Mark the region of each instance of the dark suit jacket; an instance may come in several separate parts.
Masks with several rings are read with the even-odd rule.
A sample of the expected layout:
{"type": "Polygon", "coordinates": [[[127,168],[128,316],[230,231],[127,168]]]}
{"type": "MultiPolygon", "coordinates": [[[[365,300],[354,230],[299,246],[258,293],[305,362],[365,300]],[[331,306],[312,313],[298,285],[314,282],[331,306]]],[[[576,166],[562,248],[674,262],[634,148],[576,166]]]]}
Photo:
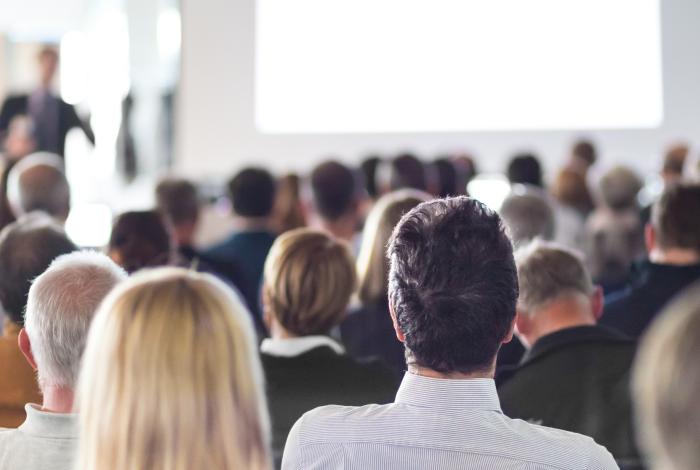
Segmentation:
{"type": "Polygon", "coordinates": [[[634,341],[618,333],[599,326],[582,326],[562,330],[546,336],[536,342],[516,368],[502,371],[497,378],[498,391],[504,413],[508,416],[587,435],[608,449],[618,461],[632,463],[640,459],[634,440],[629,386],[630,372],[636,349],[634,341]]]}
{"type": "MultiPolygon", "coordinates": [[[[66,136],[71,129],[77,127],[81,128],[89,140],[94,144],[94,135],[88,123],[82,121],[77,114],[74,107],[59,98],[58,144],[56,148],[39,148],[36,150],[53,152],[61,156],[64,156],[65,146],[65,140],[66,136]]],[[[0,111],[0,136],[3,136],[7,131],[11,121],[16,116],[28,114],[29,99],[29,95],[24,94],[7,97],[0,111]]]]}
{"type": "Polygon", "coordinates": [[[288,434],[294,423],[306,412],[320,406],[333,404],[351,406],[357,406],[375,403],[382,404],[393,402],[399,383],[390,371],[378,362],[358,362],[345,355],[338,354],[327,346],[320,346],[294,357],[281,357],[260,353],[266,378],[267,396],[272,423],[273,453],[276,461],[280,462],[288,434]]]}
{"type": "Polygon", "coordinates": [[[662,265],[649,262],[643,262],[636,271],[628,288],[606,298],[606,303],[603,316],[599,323],[617,330],[633,338],[639,338],[651,323],[673,297],[685,288],[700,278],[700,264],[684,266],[662,265]]]}

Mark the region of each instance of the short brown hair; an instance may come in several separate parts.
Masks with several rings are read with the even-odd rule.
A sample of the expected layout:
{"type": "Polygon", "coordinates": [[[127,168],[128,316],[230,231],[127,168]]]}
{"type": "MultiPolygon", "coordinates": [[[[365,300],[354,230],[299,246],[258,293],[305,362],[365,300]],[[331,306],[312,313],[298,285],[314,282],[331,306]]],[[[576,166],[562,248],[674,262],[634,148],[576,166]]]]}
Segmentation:
{"type": "Polygon", "coordinates": [[[343,319],[356,284],[356,275],[353,257],[345,244],[320,231],[302,228],[290,231],[278,237],[271,249],[265,264],[263,293],[266,307],[277,319],[283,327],[291,333],[301,336],[326,333],[343,319]]]}
{"type": "Polygon", "coordinates": [[[182,224],[196,221],[199,213],[199,202],[197,188],[189,180],[169,178],[160,181],[156,188],[156,200],[158,209],[163,215],[169,219],[174,226],[182,224]]]}
{"type": "Polygon", "coordinates": [[[652,224],[654,228],[659,246],[666,249],[671,248],[691,249],[700,253],[700,184],[680,184],[670,186],[656,203],[652,211],[652,224]]]}

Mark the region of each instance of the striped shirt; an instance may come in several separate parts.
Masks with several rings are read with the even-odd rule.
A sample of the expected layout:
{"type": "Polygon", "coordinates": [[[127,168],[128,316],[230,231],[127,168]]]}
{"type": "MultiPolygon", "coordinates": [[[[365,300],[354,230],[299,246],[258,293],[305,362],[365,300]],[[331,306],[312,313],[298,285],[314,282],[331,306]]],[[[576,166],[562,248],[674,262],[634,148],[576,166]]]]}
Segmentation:
{"type": "Polygon", "coordinates": [[[282,470],[358,469],[367,470],[405,469],[564,470],[605,470],[618,468],[611,454],[588,437],[508,418],[502,413],[493,379],[454,380],[429,378],[408,373],[404,377],[394,403],[387,405],[369,405],[361,407],[326,406],[308,412],[297,421],[288,437],[282,464],[282,470]]]}

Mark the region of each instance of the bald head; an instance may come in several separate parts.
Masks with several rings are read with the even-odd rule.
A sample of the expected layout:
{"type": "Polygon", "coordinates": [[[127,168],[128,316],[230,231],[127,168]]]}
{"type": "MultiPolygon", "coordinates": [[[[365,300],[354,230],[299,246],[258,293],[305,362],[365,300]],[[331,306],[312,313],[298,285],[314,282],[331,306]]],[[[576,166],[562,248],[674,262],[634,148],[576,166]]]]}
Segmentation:
{"type": "Polygon", "coordinates": [[[44,212],[60,221],[66,221],[70,208],[70,188],[63,169],[63,161],[56,155],[49,153],[35,153],[24,158],[12,169],[8,178],[8,200],[12,209],[17,217],[33,211],[39,211],[44,212]]]}

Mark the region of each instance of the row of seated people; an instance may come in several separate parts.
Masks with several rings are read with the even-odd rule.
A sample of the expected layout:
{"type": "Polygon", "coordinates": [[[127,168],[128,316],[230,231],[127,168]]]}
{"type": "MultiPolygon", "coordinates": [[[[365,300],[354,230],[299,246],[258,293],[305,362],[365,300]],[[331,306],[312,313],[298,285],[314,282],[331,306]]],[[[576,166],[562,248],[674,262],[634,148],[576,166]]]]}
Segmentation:
{"type": "MultiPolygon", "coordinates": [[[[401,219],[389,241],[388,306],[393,338],[406,349],[406,372],[401,382],[379,363],[352,361],[328,334],[342,320],[355,285],[355,267],[349,247],[322,232],[302,228],[282,235],[274,242],[263,271],[263,320],[271,334],[256,355],[250,316],[230,288],[210,276],[175,270],[137,274],[131,279],[108,258],[92,253],[67,254],[76,249],[59,228],[42,216],[30,215],[4,229],[0,240],[0,300],[18,327],[18,348],[3,342],[7,359],[22,354],[38,373],[42,397],[26,407],[27,417],[18,430],[0,432],[0,462],[8,468],[69,468],[76,456],[80,468],[158,468],[164,461],[188,462],[186,468],[264,468],[276,459],[285,468],[503,468],[528,463],[535,468],[611,468],[640,466],[628,392],[635,345],[629,338],[594,325],[602,312],[602,297],[577,255],[558,245],[535,243],[515,253],[498,216],[471,198],[424,201],[401,219]],[[494,383],[496,353],[516,333],[530,349],[518,369],[503,371],[494,383]],[[518,418],[592,436],[599,444],[589,438],[509,418],[518,418]],[[80,372],[79,368],[90,319],[97,314],[80,372]],[[272,419],[272,457],[267,453],[267,409],[272,419]],[[357,408],[332,406],[305,413],[318,405],[359,405],[388,403],[357,408]],[[267,389],[267,400],[262,393],[260,359],[267,389]]],[[[662,407],[671,399],[658,390],[680,394],[673,407],[689,405],[682,375],[661,378],[662,371],[649,366],[684,367],[658,357],[676,349],[682,355],[695,344],[679,321],[696,322],[697,305],[686,299],[678,309],[692,313],[671,315],[661,339],[666,347],[649,346],[639,372],[638,401],[649,406],[639,414],[650,427],[669,423],[655,420],[654,406],[662,407]]],[[[699,187],[682,185],[670,188],[655,206],[650,230],[657,252],[700,256],[699,187]]],[[[665,446],[692,452],[681,431],[697,426],[689,409],[669,429],[649,434],[651,456],[680,462],[693,456],[671,454],[665,446]]],[[[6,391],[22,372],[16,369],[6,391]]]]}

